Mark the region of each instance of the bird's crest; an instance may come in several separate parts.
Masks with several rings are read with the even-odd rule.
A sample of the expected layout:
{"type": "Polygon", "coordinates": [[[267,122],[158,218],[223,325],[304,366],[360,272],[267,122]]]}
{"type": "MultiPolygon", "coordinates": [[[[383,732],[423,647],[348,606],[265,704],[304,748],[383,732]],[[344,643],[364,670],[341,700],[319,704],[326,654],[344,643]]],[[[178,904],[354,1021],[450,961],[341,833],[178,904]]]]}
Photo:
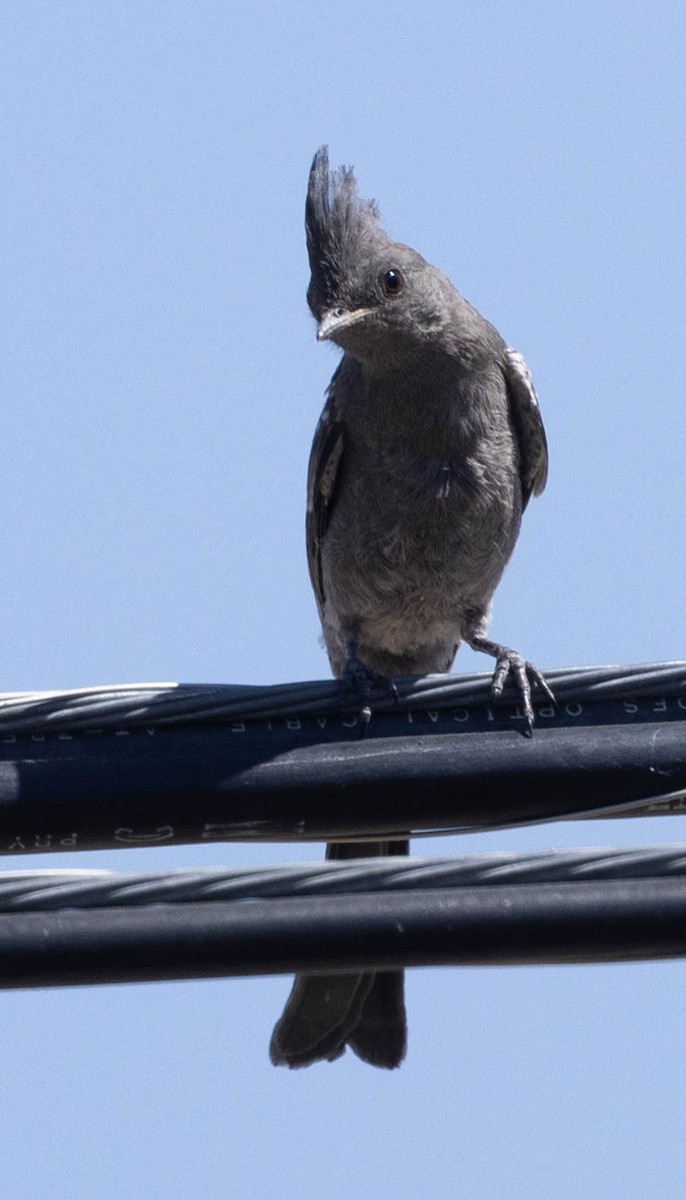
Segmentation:
{"type": "Polygon", "coordinates": [[[309,177],[305,218],[308,251],[312,277],[308,291],[308,302],[312,311],[317,318],[333,303],[341,280],[348,274],[362,254],[388,240],[379,225],[379,214],[375,202],[360,199],[353,169],[344,167],[334,171],[329,168],[328,148],[324,145],[315,153],[309,177]]]}

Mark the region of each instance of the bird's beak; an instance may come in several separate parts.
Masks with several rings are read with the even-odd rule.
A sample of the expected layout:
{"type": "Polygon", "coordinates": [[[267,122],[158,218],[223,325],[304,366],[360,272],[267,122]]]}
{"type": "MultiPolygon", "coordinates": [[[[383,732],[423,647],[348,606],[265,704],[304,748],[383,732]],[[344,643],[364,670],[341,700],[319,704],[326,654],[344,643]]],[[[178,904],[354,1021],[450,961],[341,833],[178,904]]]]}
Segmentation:
{"type": "Polygon", "coordinates": [[[354,310],[347,310],[340,308],[335,308],[325,313],[318,325],[317,332],[317,340],[336,339],[336,335],[341,331],[351,326],[373,314],[374,308],[362,308],[354,310]]]}

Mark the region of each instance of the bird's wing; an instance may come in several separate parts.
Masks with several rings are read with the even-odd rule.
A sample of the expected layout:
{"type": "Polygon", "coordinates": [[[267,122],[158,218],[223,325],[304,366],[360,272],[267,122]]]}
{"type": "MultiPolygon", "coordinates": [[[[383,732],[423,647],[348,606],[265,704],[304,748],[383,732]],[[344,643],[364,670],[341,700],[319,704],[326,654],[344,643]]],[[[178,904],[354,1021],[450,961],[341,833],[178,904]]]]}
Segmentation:
{"type": "Polygon", "coordinates": [[[328,392],[327,400],[315,432],[309,463],[308,474],[306,532],[307,551],[309,570],[318,605],[321,611],[324,604],[324,592],[322,574],[322,545],[330,519],[344,443],[343,425],[339,417],[334,395],[335,375],[328,392]]]}
{"type": "Polygon", "coordinates": [[[517,439],[520,461],[520,472],[524,508],[532,494],[537,497],[545,488],[548,470],[548,454],[546,437],[533,381],[525,360],[519,352],[509,348],[505,352],[504,370],[512,419],[517,439]]]}

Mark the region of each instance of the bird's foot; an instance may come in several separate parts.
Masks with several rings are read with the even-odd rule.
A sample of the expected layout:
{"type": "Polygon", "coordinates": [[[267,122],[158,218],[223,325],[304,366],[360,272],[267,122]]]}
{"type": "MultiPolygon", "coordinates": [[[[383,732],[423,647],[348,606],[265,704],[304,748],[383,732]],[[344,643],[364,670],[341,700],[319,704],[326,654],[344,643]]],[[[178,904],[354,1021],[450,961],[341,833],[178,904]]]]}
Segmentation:
{"type": "Polygon", "coordinates": [[[534,715],[531,697],[531,686],[538,687],[551,702],[556,703],[554,695],[542,674],[534,665],[526,660],[516,651],[478,635],[467,642],[473,650],[484,652],[497,659],[491,686],[491,697],[497,700],[501,695],[507,679],[511,676],[519,692],[530,737],[533,733],[534,715]]]}
{"type": "Polygon", "coordinates": [[[345,670],[340,680],[342,690],[345,698],[352,696],[361,706],[358,714],[360,725],[360,739],[366,735],[372,717],[371,694],[374,688],[384,688],[397,704],[398,696],[395,684],[385,676],[364,664],[357,654],[356,642],[349,642],[347,649],[347,658],[345,670]]]}

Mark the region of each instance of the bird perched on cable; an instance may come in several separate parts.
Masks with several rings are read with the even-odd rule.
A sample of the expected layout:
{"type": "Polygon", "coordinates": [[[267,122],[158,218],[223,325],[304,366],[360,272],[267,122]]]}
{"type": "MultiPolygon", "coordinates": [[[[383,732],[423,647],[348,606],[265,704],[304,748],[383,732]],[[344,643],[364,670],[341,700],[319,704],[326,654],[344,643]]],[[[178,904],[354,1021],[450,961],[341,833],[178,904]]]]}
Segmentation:
{"type": "MultiPolygon", "coordinates": [[[[306,229],[311,275],[307,299],[318,325],[317,339],[334,341],[344,352],[331,382],[311,452],[308,483],[307,544],[310,573],[333,674],[350,680],[448,671],[461,642],[496,658],[491,694],[498,697],[509,675],[517,685],[528,730],[533,724],[531,684],[552,695],[539,671],[515,651],[487,638],[491,599],[512,552],[529,497],[542,493],[547,477],[547,444],[533,383],[524,360],[458,292],[448,278],[409,247],[393,242],[382,229],[376,204],[359,199],[353,170],[330,171],[326,147],[316,153],[310,173],[306,207],[306,229]]],[[[341,1056],[347,1044],[364,1060],[381,1067],[398,1067],[405,1054],[406,1034],[402,971],[298,978],[271,1041],[272,1062],[295,1067],[341,1056]]],[[[407,852],[406,840],[371,843],[330,844],[328,857],[343,858],[407,852]]]]}

